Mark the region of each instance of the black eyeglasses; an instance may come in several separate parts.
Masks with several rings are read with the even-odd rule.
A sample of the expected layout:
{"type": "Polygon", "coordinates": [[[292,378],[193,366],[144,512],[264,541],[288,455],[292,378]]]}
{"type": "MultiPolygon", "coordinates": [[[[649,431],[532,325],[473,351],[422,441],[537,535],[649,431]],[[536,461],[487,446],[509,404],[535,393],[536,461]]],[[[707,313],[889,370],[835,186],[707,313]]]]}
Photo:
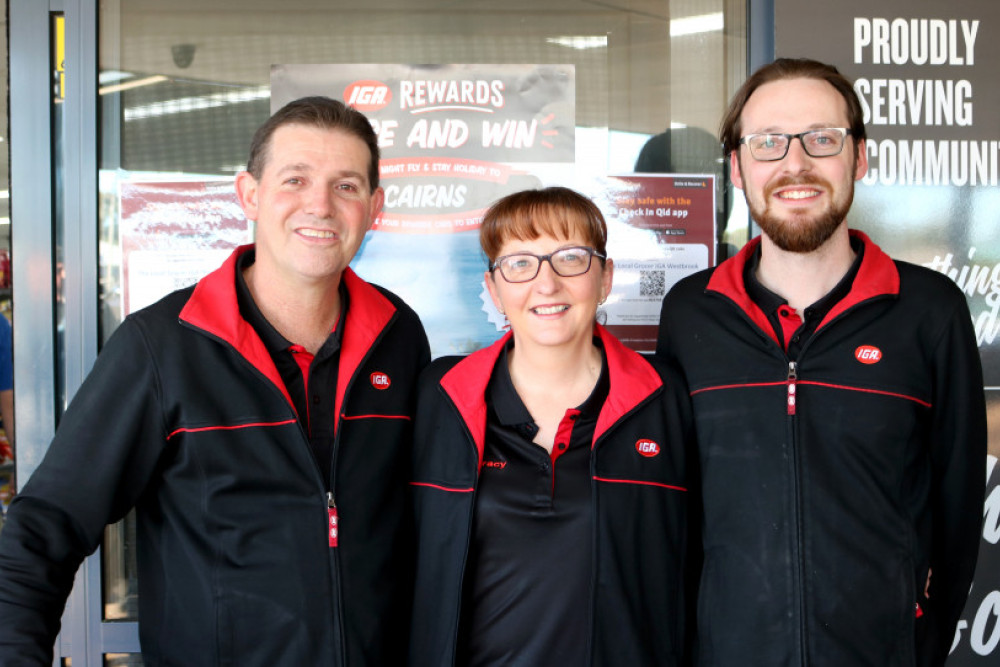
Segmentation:
{"type": "Polygon", "coordinates": [[[556,274],[563,277],[573,277],[587,273],[591,269],[592,258],[595,256],[603,260],[607,258],[590,247],[574,246],[560,249],[550,254],[544,255],[537,255],[530,253],[518,253],[500,257],[490,266],[490,270],[499,269],[502,276],[508,283],[521,283],[533,280],[538,275],[542,261],[548,261],[556,274]]]}
{"type": "Polygon", "coordinates": [[[807,155],[815,158],[830,157],[841,154],[847,136],[852,134],[848,128],[822,128],[796,134],[776,133],[748,134],[740,139],[739,144],[745,144],[749,149],[751,156],[757,161],[775,161],[783,159],[786,155],[793,139],[799,139],[807,155]]]}

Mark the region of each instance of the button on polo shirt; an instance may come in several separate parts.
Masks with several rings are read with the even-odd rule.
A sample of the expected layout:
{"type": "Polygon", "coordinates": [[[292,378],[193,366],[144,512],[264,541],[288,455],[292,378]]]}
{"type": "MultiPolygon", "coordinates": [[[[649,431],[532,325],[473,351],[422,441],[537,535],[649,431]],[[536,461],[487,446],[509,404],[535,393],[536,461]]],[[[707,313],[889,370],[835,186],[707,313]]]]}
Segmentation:
{"type": "Polygon", "coordinates": [[[851,238],[851,246],[856,255],[850,269],[832,290],[804,310],[804,319],[800,317],[784,298],[767,289],[757,278],[757,270],[760,263],[761,249],[759,245],[744,267],[744,282],[749,296],[763,311],[767,316],[779,341],[784,348],[790,360],[796,360],[803,346],[833,307],[849,294],[863,258],[864,246],[859,240],[851,238]]]}
{"type": "Polygon", "coordinates": [[[266,347],[290,396],[322,476],[327,491],[331,490],[335,413],[335,399],[343,323],[348,305],[348,295],[342,283],[340,287],[341,313],[336,326],[315,356],[284,338],[265,318],[254,301],[243,276],[243,270],[252,265],[255,259],[255,251],[251,249],[239,257],[236,274],[237,298],[241,316],[251,325],[266,347]]]}
{"type": "Polygon", "coordinates": [[[591,449],[597,417],[610,389],[606,359],[594,390],[581,406],[567,410],[559,426],[551,454],[532,440],[539,430],[513,386],[508,367],[509,343],[498,359],[487,390],[488,413],[483,465],[477,490],[460,631],[459,665],[587,665],[589,640],[593,537],[591,449]]]}

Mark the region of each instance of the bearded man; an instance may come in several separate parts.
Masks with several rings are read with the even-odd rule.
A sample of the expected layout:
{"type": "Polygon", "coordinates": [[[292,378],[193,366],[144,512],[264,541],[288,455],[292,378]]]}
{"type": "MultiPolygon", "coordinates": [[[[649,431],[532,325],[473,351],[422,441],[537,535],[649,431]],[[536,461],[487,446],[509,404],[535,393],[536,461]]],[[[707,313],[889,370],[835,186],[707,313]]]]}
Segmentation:
{"type": "Polygon", "coordinates": [[[720,129],[734,185],[743,191],[751,215],[763,231],[735,257],[679,282],[663,300],[657,354],[682,368],[696,419],[700,471],[702,564],[698,596],[696,653],[699,666],[943,666],[973,578],[978,549],[985,479],[986,425],[981,365],[967,304],[961,291],[942,274],[890,258],[862,232],[847,228],[855,183],[868,169],[862,108],[850,82],[833,67],[806,59],[781,59],[756,71],[735,95],[720,129]]]}

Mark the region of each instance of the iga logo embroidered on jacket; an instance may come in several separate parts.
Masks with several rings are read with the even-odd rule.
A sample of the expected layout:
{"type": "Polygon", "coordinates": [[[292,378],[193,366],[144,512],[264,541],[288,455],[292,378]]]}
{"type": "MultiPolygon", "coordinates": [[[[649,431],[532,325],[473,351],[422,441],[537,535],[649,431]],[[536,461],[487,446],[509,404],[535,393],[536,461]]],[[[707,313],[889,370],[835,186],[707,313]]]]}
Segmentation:
{"type": "Polygon", "coordinates": [[[870,365],[879,362],[882,358],[882,353],[880,349],[871,345],[862,345],[855,349],[855,356],[858,361],[864,364],[870,365]]]}
{"type": "Polygon", "coordinates": [[[647,439],[639,439],[635,445],[636,451],[643,456],[648,458],[656,456],[660,453],[660,446],[654,441],[647,439]]]}
{"type": "Polygon", "coordinates": [[[370,381],[373,387],[380,390],[384,390],[389,388],[391,384],[391,380],[387,374],[383,372],[373,372],[370,376],[370,381]]]}

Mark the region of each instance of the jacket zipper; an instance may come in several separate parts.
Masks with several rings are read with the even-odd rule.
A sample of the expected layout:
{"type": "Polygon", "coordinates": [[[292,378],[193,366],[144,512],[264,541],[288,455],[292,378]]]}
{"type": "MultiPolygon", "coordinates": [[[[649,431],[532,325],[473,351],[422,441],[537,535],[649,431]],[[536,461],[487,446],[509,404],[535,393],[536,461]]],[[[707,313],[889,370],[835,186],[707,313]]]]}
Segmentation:
{"type": "MultiPolygon", "coordinates": [[[[795,439],[794,418],[796,414],[798,371],[797,361],[789,360],[786,377],[786,411],[788,418],[788,436],[793,458],[793,477],[795,500],[795,526],[798,551],[796,585],[798,592],[799,624],[799,641],[801,653],[801,665],[806,666],[810,663],[807,648],[807,640],[805,599],[803,594],[802,573],[804,569],[802,539],[801,506],[799,460],[795,439]]],[[[832,325],[865,304],[892,297],[886,294],[881,294],[855,303],[822,327],[813,332],[799,352],[800,358],[812,344],[814,340],[832,325]]],[[[712,290],[707,290],[708,294],[727,300],[735,306],[737,311],[749,325],[750,329],[772,344],[776,344],[774,340],[754,322],[747,312],[727,294],[712,290]]]]}
{"type": "Polygon", "coordinates": [[[338,538],[334,538],[330,530],[333,520],[337,521],[337,533],[339,538],[339,514],[333,493],[336,487],[336,473],[338,462],[339,446],[344,426],[344,417],[348,400],[359,370],[371,356],[374,349],[378,346],[397,319],[398,313],[393,313],[352,370],[343,391],[344,401],[337,419],[337,426],[334,436],[333,449],[330,470],[320,472],[321,477],[329,481],[330,489],[326,494],[328,523],[328,531],[335,575],[333,581],[334,596],[332,601],[338,626],[339,665],[347,665],[347,637],[344,624],[345,615],[342,596],[340,560],[337,546],[338,538]]]}
{"type": "Polygon", "coordinates": [[[328,531],[329,547],[334,548],[338,546],[338,539],[339,531],[337,507],[332,492],[327,492],[328,531]]]}
{"type": "Polygon", "coordinates": [[[806,622],[806,603],[804,593],[803,573],[805,566],[803,559],[804,548],[802,541],[803,528],[801,506],[801,489],[802,479],[800,458],[796,439],[794,418],[796,414],[798,370],[797,362],[789,359],[786,380],[786,398],[790,447],[792,452],[793,472],[796,542],[798,555],[796,562],[796,584],[799,621],[799,643],[801,654],[801,663],[804,667],[809,664],[806,622]]]}
{"type": "MultiPolygon", "coordinates": [[[[338,551],[334,550],[331,554],[334,572],[332,579],[333,594],[331,602],[339,628],[334,638],[335,646],[335,656],[340,665],[346,665],[346,635],[343,622],[343,610],[341,602],[340,571],[338,551]]],[[[208,332],[195,324],[182,320],[181,324],[216,340],[235,351],[240,357],[272,390],[278,394],[282,403],[287,402],[280,390],[260,369],[247,359],[233,343],[208,332]]],[[[339,538],[339,516],[332,490],[326,493],[328,543],[331,549],[338,546],[339,538]]],[[[338,428],[334,438],[334,448],[331,469],[324,474],[318,464],[314,464],[321,487],[325,488],[328,477],[335,468],[341,428],[338,428]]],[[[358,365],[362,366],[397,316],[393,315],[371,345],[358,365]]],[[[292,406],[290,411],[297,419],[299,428],[308,449],[310,449],[309,440],[301,420],[292,406]]],[[[348,395],[354,376],[352,375],[348,382],[344,395],[348,395]]],[[[313,458],[310,450],[309,459],[313,458]]],[[[331,488],[334,482],[330,479],[331,488]]]]}
{"type": "Polygon", "coordinates": [[[789,361],[788,366],[788,370],[786,382],[787,388],[787,414],[793,417],[796,413],[797,369],[797,365],[795,361],[789,361]]]}

